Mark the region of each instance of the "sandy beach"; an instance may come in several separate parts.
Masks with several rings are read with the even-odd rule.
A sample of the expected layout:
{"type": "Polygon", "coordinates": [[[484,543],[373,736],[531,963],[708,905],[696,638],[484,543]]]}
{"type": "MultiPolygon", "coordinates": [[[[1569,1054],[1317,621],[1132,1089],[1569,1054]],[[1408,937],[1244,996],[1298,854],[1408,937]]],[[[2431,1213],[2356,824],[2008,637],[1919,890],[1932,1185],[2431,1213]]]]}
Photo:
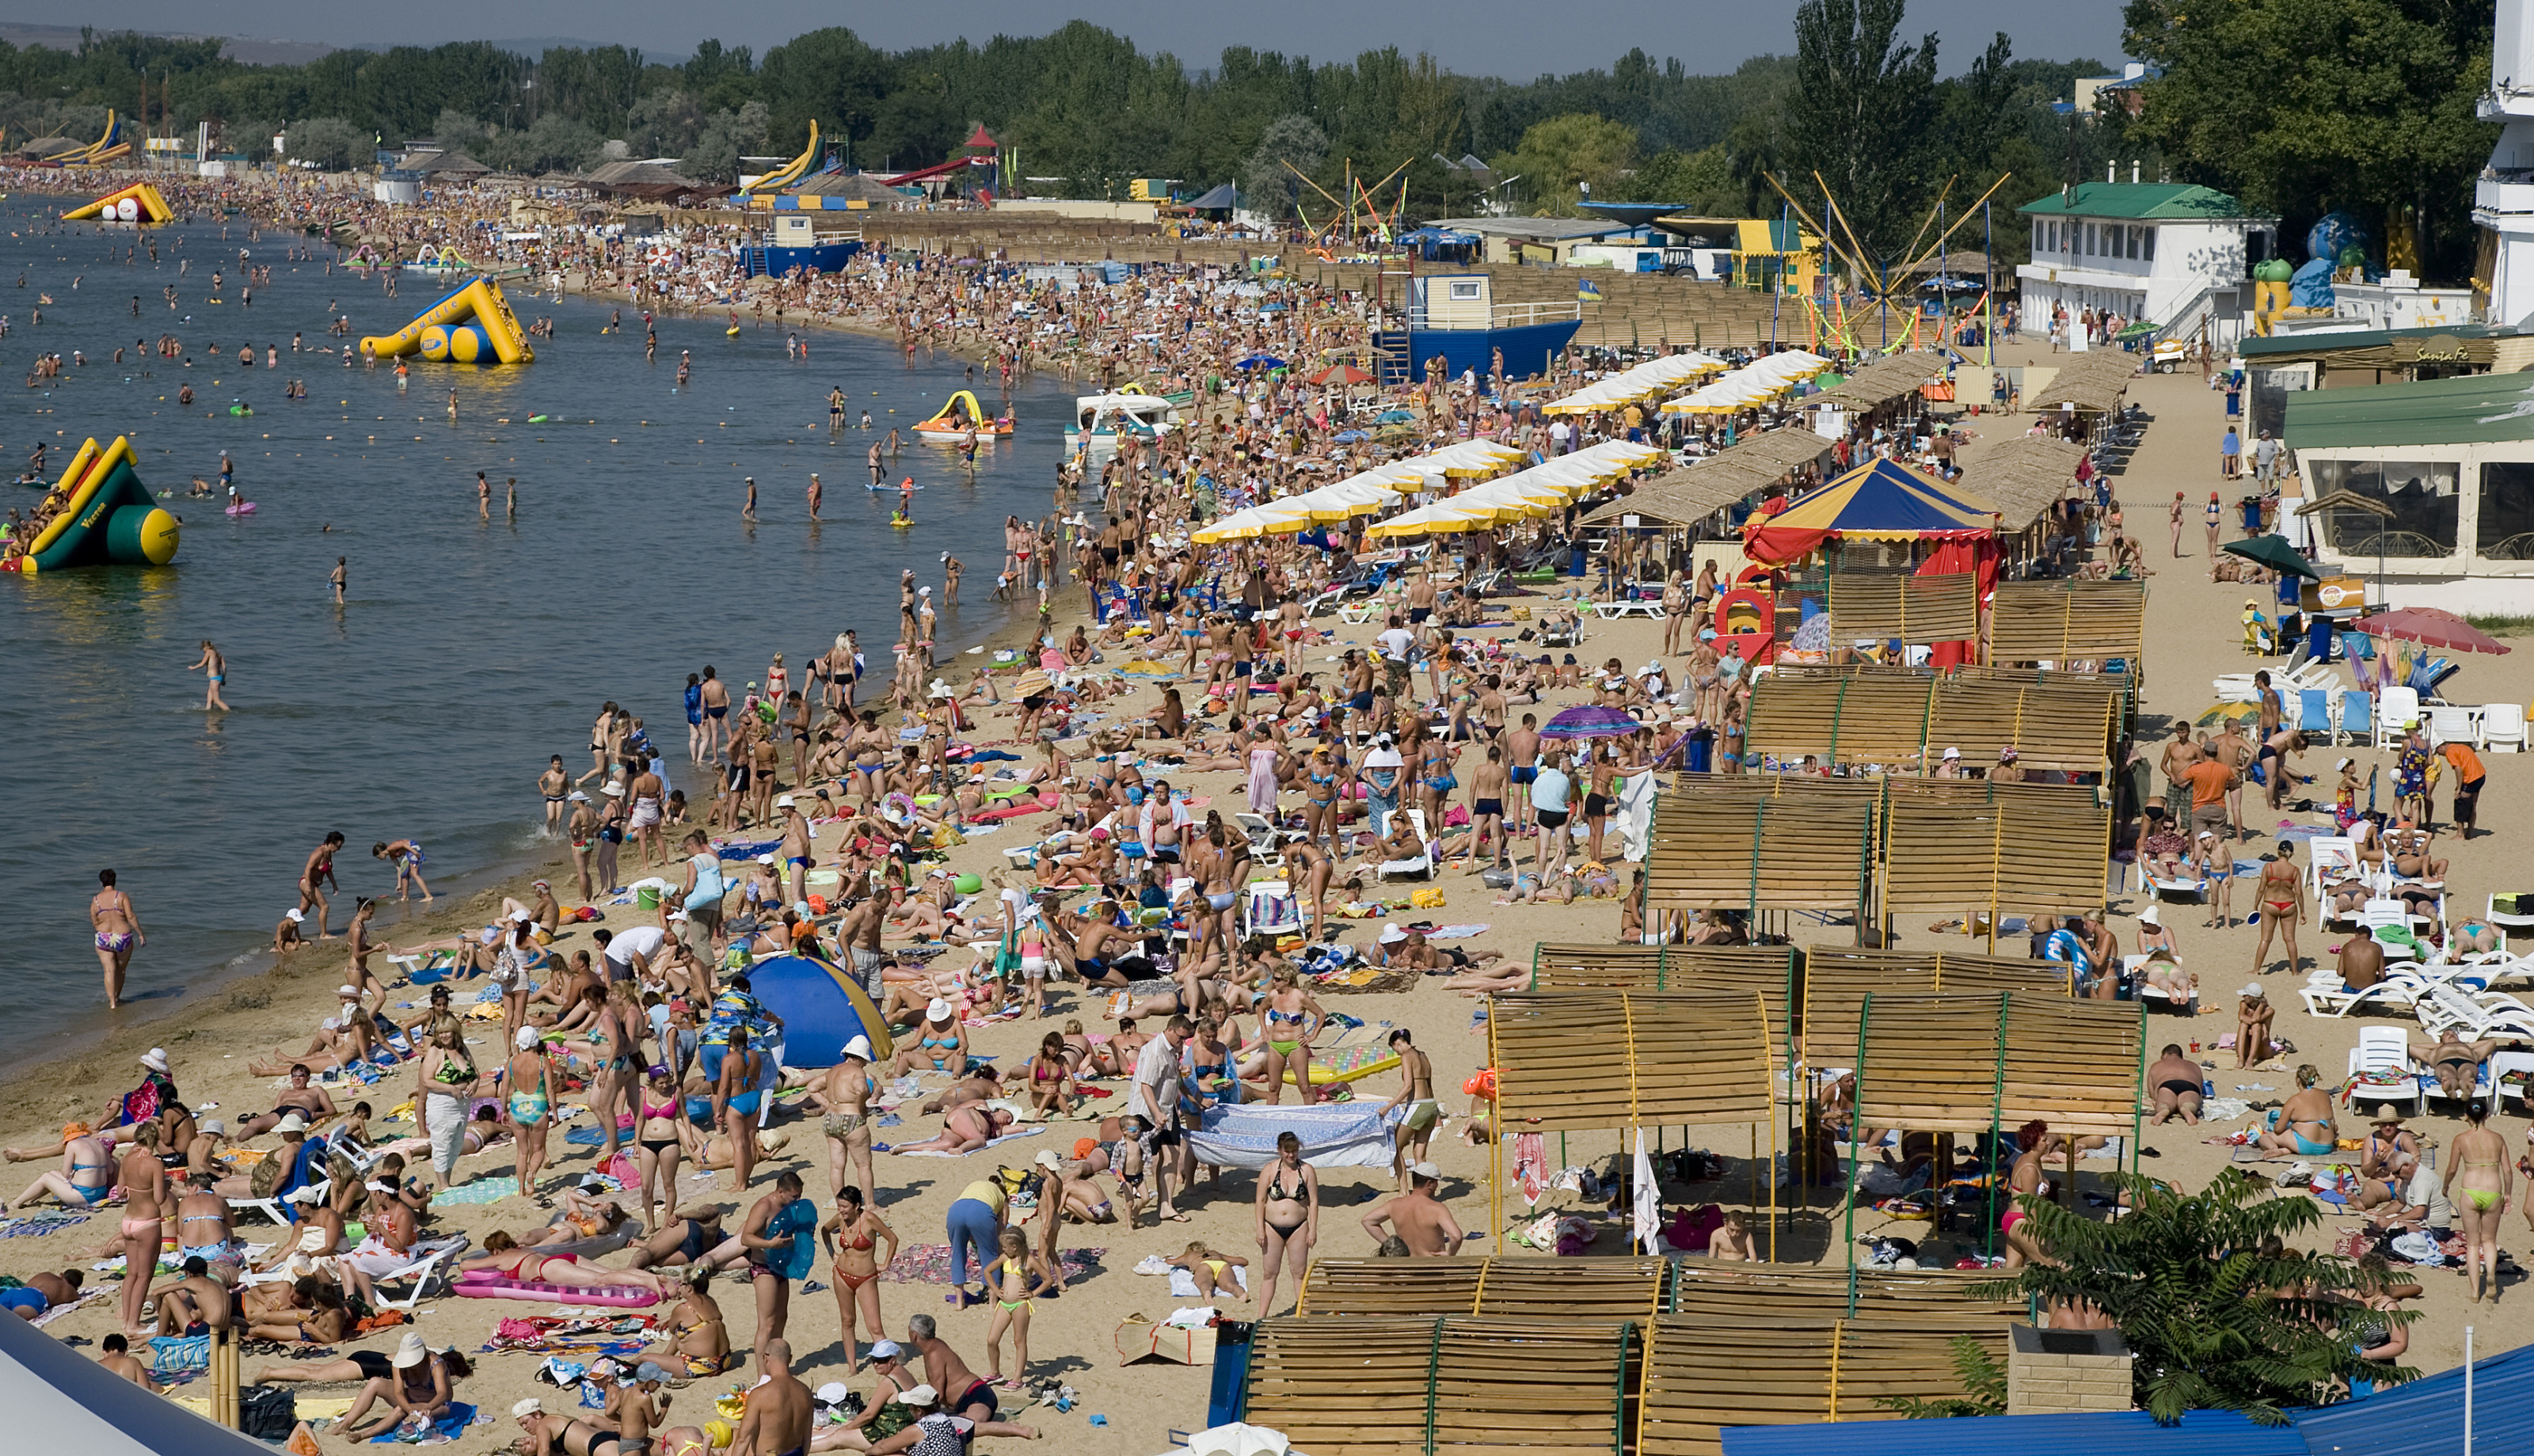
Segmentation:
{"type": "MultiPolygon", "coordinates": [[[[1112,1337],[1130,1315],[1158,1321],[1193,1302],[1133,1268],[1148,1255],[1176,1255],[1193,1241],[1255,1258],[1251,1176],[1236,1173],[1182,1200],[1190,1222],[1066,1229],[1066,1246],[1099,1250],[1092,1271],[1035,1311],[1030,1376],[1054,1375],[1079,1392],[1071,1413],[1040,1405],[1006,1418],[1038,1426],[1051,1448],[1102,1456],[1143,1456],[1203,1424],[1208,1369],[1153,1361],[1121,1366],[1112,1337]]],[[[125,1025],[70,1059],[25,1069],[0,1084],[0,1134],[10,1144],[41,1143],[138,1079],[136,1059],[153,1045],[167,1050],[181,1095],[204,1115],[234,1119],[270,1106],[273,1079],[248,1075],[245,1062],[278,1045],[302,1045],[341,980],[342,951],[333,941],[300,950],[169,1015],[125,1025]]],[[[2142,740],[2207,705],[2212,676],[2249,668],[2234,626],[2242,599],[2267,590],[2208,582],[2197,524],[2185,531],[2182,560],[2167,556],[2159,503],[2181,489],[2196,499],[2215,485],[2219,399],[2193,374],[2141,378],[2129,396],[2151,416],[2143,445],[2115,482],[2152,570],[2142,740]]],[[[2234,990],[2251,977],[2255,930],[2203,928],[2196,912],[2168,905],[2165,916],[2203,989],[2201,1017],[2149,1016],[2147,1045],[2198,1040],[2219,1095],[2267,1106],[2294,1088],[2288,1069],[2309,1061],[2336,1081],[2359,1022],[2309,1018],[2293,996],[2303,971],[2261,976],[2297,1050],[2282,1065],[2236,1072],[2213,1043],[2233,1029],[2234,990]]],[[[1406,1026],[1430,1057],[1449,1116],[1432,1143],[1455,1216],[1486,1248],[1486,1151],[1464,1140],[1459,1084],[1485,1061],[1476,1001],[1429,982],[1404,994],[1326,998],[1324,1004],[1363,1021],[1350,1046],[1406,1026]]],[[[1062,1122],[954,1162],[879,1157],[880,1212],[906,1244],[942,1243],[945,1210],[968,1182],[1051,1148],[1065,1154],[1092,1126],[1062,1122]]],[[[1539,940],[1615,940],[1617,902],[1506,906],[1464,865],[1440,878],[1446,902],[1416,917],[1485,928],[1454,945],[1525,962],[1539,940]]],[[[2452,906],[2478,908],[2485,892],[2512,889],[2513,836],[2534,819],[2534,779],[2512,758],[2494,758],[2482,815],[2491,831],[2463,845],[2444,837],[2452,906]]],[[[2459,1362],[2467,1318],[2483,1351],[2521,1344],[2534,1330],[2534,1303],[2516,1288],[2495,1308],[2467,1308],[2454,1276],[2433,1272],[2407,1363],[2432,1371],[2459,1362]]],[[[1317,1249],[1326,1256],[1367,1256],[1375,1243],[1357,1223],[1390,1187],[1381,1169],[1325,1171],[1317,1249]]],[[[537,874],[528,871],[428,907],[383,906],[378,929],[395,942],[471,931],[537,874]]],[[[882,1282],[881,1306],[893,1337],[913,1313],[935,1315],[952,1347],[982,1371],[988,1308],[952,1309],[939,1284],[882,1282]]],[[[1075,1017],[1096,1031],[1105,998],[1059,982],[1049,1022],[1020,1019],[971,1027],[976,1046],[1008,1071],[1024,1062],[1042,1033],[1075,1017]]],[[[842,1375],[841,1318],[828,1295],[796,1293],[790,1321],[796,1371],[814,1387],[842,1375]]],[[[2147,1172],[2196,1188],[2228,1164],[2229,1150],[2206,1141],[2237,1124],[2152,1128],[2144,1140],[2147,1172]]],[[[501,1317],[545,1307],[443,1297],[423,1302],[419,1327],[432,1343],[474,1352],[501,1317]]],[[[52,1234],[6,1241],[8,1273],[92,1264],[111,1214],[52,1234]]],[[[2534,698],[2534,659],[2472,657],[2451,692],[2465,701],[2534,698]]],[[[531,1382],[532,1358],[488,1356],[458,1397],[496,1415],[524,1395],[553,1393],[531,1382]]],[[[1787,1215],[1780,1256],[1842,1267],[1839,1229],[1818,1197],[1812,1210],[1787,1215]]],[[[1581,657],[1637,663],[1659,654],[1659,623],[1593,621],[1581,657]]],[[[514,1200],[442,1207],[439,1227],[473,1236],[544,1224],[544,1211],[514,1200]]],[[[793,1139],[782,1157],[759,1164],[752,1199],[784,1167],[800,1169],[816,1196],[825,1190],[824,1148],[814,1122],[782,1118],[793,1139]]],[[[1726,1159],[1721,1183],[1664,1188],[1666,1203],[1740,1202],[1749,1173],[1737,1135],[1713,1149],[1726,1159]]],[[[971,836],[946,868],[986,875],[1045,818],[971,836]]],[[[671,1423],[703,1420],[713,1397],[754,1378],[744,1370],[679,1389],[671,1423]]],[[[2017,417],[1977,417],[1962,457],[1975,490],[1982,451],[2022,431],[2017,417]]],[[[115,1327],[111,1299],[95,1299],[49,1328],[94,1340],[115,1327]]],[[[1352,625],[1320,618],[1316,658],[1369,643],[1379,624],[1352,625]]],[[[1239,774],[1172,772],[1227,810],[1239,802],[1239,774]]],[[[2130,946],[2142,901],[2133,877],[2112,894],[2115,934],[2130,946]]],[[[1604,1169],[1618,1156],[1617,1135],[1572,1138],[1568,1161],[1604,1169]]],[[[593,1167],[597,1152],[555,1139],[554,1185],[593,1167]]],[[[969,736],[978,745],[1009,744],[1014,727],[1007,707],[986,711],[969,736]]],[[[907,1102],[881,1140],[908,1141],[938,1126],[907,1102]]],[[[471,1428],[456,1444],[469,1453],[507,1444],[516,1428],[500,1422],[471,1428]]],[[[2310,752],[2303,767],[2325,776],[2340,752],[2389,768],[2388,757],[2363,748],[2310,752]]],[[[772,647],[756,625],[734,619],[732,649],[743,659],[772,647]]],[[[462,1161],[468,1179],[508,1175],[508,1146],[462,1161]]],[[[745,1212],[748,1200],[690,1176],[680,1191],[745,1212]]],[[[717,1286],[736,1335],[754,1311],[745,1287],[717,1286]]],[[[2299,941],[2308,967],[2324,963],[2339,938],[2309,928],[2299,941]]],[[[1625,1227],[1595,1208],[1575,1210],[1604,1226],[1595,1252],[1620,1252],[1625,1227]]],[[[1101,708],[1110,721],[1149,708],[1156,684],[1101,708]]],[[[382,1113],[403,1098],[408,1072],[365,1094],[382,1113]]],[[[1903,924],[1901,948],[1967,943],[1903,924]]],[[[1059,593],[1058,631],[1082,617],[1078,588],[1059,593]]],[[[566,926],[555,950],[585,949],[594,926],[566,926]]],[[[1570,690],[1515,710],[1547,714],[1586,696],[1570,690]]],[[[1382,1073],[1358,1086],[1358,1097],[1388,1098],[1397,1078],[1382,1073]]],[[[2437,1141],[2461,1124],[2435,1115],[2412,1124],[2437,1141]]],[[[1380,920],[1345,921],[1346,939],[1368,944],[1380,920]]],[[[281,1237],[250,1217],[238,1231],[253,1244],[281,1237]]],[[[1124,1083],[1110,1080],[1096,1109],[1120,1108],[1124,1083]]],[[[2343,1135],[2363,1129],[2362,1108],[2341,1109],[2343,1135]]],[[[7,1169],[13,1196],[40,1166],[7,1169]]],[[[2237,852],[2251,860],[2269,845],[2259,829],[2237,852]]],[[[607,906],[609,925],[634,924],[633,907],[607,906]]],[[[356,1342],[360,1349],[392,1349],[394,1331],[356,1342]]],[[[629,676],[670,670],[628,655],[629,676]]],[[[478,1059],[493,1058],[490,1030],[478,1032],[478,1059]]],[[[1575,1194],[1552,1191],[1542,1208],[1572,1205],[1575,1194]]],[[[2496,1121],[2512,1143],[2521,1133],[2513,1117],[2496,1121]]],[[[647,874],[628,848],[624,878],[647,874]]],[[[2335,1213],[2323,1226],[2326,1239],[2350,1223],[2335,1213]]],[[[1876,1219],[1860,1212],[1857,1234],[1876,1233],[1876,1219]]]]}

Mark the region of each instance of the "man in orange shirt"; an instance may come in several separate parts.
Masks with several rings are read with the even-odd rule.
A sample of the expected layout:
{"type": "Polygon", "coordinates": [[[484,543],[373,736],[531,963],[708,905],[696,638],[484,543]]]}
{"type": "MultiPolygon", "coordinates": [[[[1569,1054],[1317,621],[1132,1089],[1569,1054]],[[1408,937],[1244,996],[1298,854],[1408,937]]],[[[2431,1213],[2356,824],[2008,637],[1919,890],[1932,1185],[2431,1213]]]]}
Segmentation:
{"type": "Polygon", "coordinates": [[[2486,776],[2485,766],[2473,749],[2463,742],[2455,741],[2444,744],[2440,752],[2457,775],[2453,796],[2453,819],[2461,838],[2469,839],[2477,824],[2477,800],[2486,776]]]}
{"type": "Polygon", "coordinates": [[[2238,782],[2234,768],[2220,758],[2213,757],[2197,761],[2182,773],[2181,780],[2190,786],[2194,823],[2201,829],[2229,829],[2230,819],[2226,797],[2238,782]]]}

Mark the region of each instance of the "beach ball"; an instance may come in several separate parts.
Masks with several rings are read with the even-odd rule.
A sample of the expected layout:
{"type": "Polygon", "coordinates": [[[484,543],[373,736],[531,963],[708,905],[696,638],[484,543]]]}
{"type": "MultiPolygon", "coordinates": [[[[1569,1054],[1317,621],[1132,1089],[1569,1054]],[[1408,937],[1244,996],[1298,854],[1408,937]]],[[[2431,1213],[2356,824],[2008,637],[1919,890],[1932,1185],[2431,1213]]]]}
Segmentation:
{"type": "Polygon", "coordinates": [[[983,882],[980,877],[973,873],[962,873],[953,880],[953,890],[962,894],[973,894],[981,892],[983,888],[983,882]]]}

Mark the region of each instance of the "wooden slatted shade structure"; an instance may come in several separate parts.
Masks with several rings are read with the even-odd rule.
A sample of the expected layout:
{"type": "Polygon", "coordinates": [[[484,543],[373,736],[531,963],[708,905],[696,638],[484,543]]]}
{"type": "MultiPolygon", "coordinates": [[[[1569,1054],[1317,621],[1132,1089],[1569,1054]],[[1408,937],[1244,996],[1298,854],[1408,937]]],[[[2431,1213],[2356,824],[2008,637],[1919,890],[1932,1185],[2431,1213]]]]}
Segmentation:
{"type": "Polygon", "coordinates": [[[2087,687],[2068,680],[2027,685],[1949,677],[1937,680],[1924,720],[1928,758],[1938,759],[1946,747],[1959,747],[1967,764],[1994,763],[2002,748],[2013,747],[2024,768],[2107,774],[2113,764],[2123,704],[2122,693],[2108,686],[2087,687]]]}
{"type": "Polygon", "coordinates": [[[2001,1121],[2013,1124],[2038,1117],[2056,1131],[2108,1136],[2134,1136],[2141,1108],[2145,1033],[2142,1006],[2136,1002],[2073,1000],[2016,994],[2009,996],[2001,1121]]]}
{"type": "Polygon", "coordinates": [[[1646,860],[1646,910],[1650,921],[1659,909],[1804,910],[1860,914],[1868,898],[1876,798],[1868,793],[1780,795],[1755,793],[1702,795],[1693,792],[1659,796],[1651,822],[1646,860]]]}
{"type": "Polygon", "coordinates": [[[1792,982],[1795,951],[1784,946],[1649,945],[1538,942],[1535,947],[1533,976],[1528,991],[1611,990],[1648,991],[1759,991],[1782,1003],[1792,982]]]}
{"type": "Polygon", "coordinates": [[[1991,601],[1989,661],[2000,664],[2097,662],[2120,658],[2136,674],[2142,661],[2145,615],[2145,583],[2128,581],[2037,580],[1998,582],[1991,601]]]}
{"type": "Polygon", "coordinates": [[[1818,944],[1805,951],[1800,1023],[1809,1068],[1847,1064],[1855,1047],[1865,1000],[1871,995],[2020,992],[2039,996],[2069,996],[2069,980],[2064,967],[2052,962],[1937,950],[1881,950],[1818,944]]]}
{"type": "MultiPolygon", "coordinates": [[[[1741,1123],[1753,1128],[1753,1169],[1763,1168],[1758,1127],[1769,1128],[1768,1155],[1776,1154],[1777,1049],[1786,1027],[1781,1001],[1774,1018],[1764,992],[1668,993],[1584,991],[1500,994],[1488,999],[1488,1064],[1496,1073],[1488,1185],[1490,1227],[1503,1230],[1504,1147],[1513,1131],[1559,1131],[1645,1128],[1741,1123]]],[[[1774,1257],[1776,1183],[1770,1179],[1770,1226],[1774,1257]]]]}
{"type": "Polygon", "coordinates": [[[2072,915],[2103,908],[2107,895],[2112,814],[2087,787],[2027,786],[1970,803],[1945,794],[1892,791],[1885,806],[1882,856],[1879,867],[1880,918],[1926,912],[1986,912],[1993,926],[2004,909],[2072,915]]]}
{"type": "Polygon", "coordinates": [[[1873,995],[1860,1013],[1856,1114],[1860,1125],[1975,1133],[2039,1118],[2055,1130],[2110,1136],[2132,1136],[2139,1117],[2144,1034],[2142,1006],[2132,1002],[2073,1001],[2064,996],[2005,994],[1873,995]]]}
{"type": "Polygon", "coordinates": [[[1286,1316],[1260,1322],[1253,1340],[1244,1418],[1283,1432],[1297,1448],[1320,1456],[1616,1456],[1625,1446],[1624,1413],[1641,1327],[1631,1320],[1286,1316]]]}
{"type": "Polygon", "coordinates": [[[1901,1419],[1900,1413],[1877,1404],[1880,1397],[1962,1393],[1953,1342],[1968,1336],[2004,1365],[2009,1337],[2004,1323],[1981,1319],[1783,1318],[1746,1315],[1741,1317],[1664,1316],[1647,1333],[1643,1386],[1636,1436],[1637,1456],[1720,1456],[1722,1427],[1901,1419]]]}
{"type": "Polygon", "coordinates": [[[1535,950],[1530,991],[1622,990],[1636,992],[1661,991],[1665,946],[1602,943],[1573,944],[1538,942],[1535,950]]]}
{"type": "Polygon", "coordinates": [[[1788,764],[1806,757],[1838,766],[1874,765],[1915,773],[1920,768],[1928,732],[1927,720],[1935,678],[1918,673],[1789,669],[1771,673],[1754,685],[1746,719],[1746,753],[1788,764]]]}
{"type": "Polygon", "coordinates": [[[1491,998],[1488,1021],[1489,1062],[1498,1072],[1497,1125],[1543,1131],[1765,1122],[1773,1116],[1775,1063],[1767,1006],[1758,993],[1566,992],[1503,994],[1491,998]]]}
{"type": "Polygon", "coordinates": [[[1508,1257],[1467,1259],[1320,1259],[1311,1264],[1296,1311],[1307,1315],[1406,1314],[1508,1318],[1647,1319],[1661,1311],[1668,1299],[1668,1261],[1659,1257],[1508,1257]]]}
{"type": "Polygon", "coordinates": [[[1763,1264],[1704,1264],[1686,1261],[1675,1266],[1668,1312],[1718,1319],[1740,1317],[1820,1321],[1855,1317],[1888,1320],[1926,1318],[1947,1321],[1968,1319],[2009,1325],[2028,1318],[2023,1300],[2008,1302],[1974,1296],[1974,1287],[1995,1277],[1991,1273],[1927,1270],[1900,1272],[1763,1264]]]}
{"type": "Polygon", "coordinates": [[[1892,639],[1917,644],[1977,638],[1979,628],[1979,602],[1976,577],[1968,573],[1918,576],[1899,574],[1853,572],[1829,575],[1826,588],[1833,639],[1839,642],[1867,638],[1892,639]]]}

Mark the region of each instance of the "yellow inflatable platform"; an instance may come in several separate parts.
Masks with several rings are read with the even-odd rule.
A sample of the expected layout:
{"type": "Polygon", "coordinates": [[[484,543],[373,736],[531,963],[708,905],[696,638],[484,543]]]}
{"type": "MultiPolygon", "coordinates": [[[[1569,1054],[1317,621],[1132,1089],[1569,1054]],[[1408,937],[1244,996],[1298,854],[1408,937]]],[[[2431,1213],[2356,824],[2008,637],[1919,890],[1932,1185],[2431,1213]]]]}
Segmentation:
{"type": "Polygon", "coordinates": [[[466,282],[416,316],[407,327],[393,334],[364,337],[363,349],[381,359],[416,354],[432,362],[523,364],[533,362],[535,356],[497,283],[480,277],[466,282]]]}
{"type": "Polygon", "coordinates": [[[91,203],[64,213],[65,220],[92,220],[129,223],[146,226],[163,224],[173,219],[173,212],[152,184],[142,182],[122,189],[91,203]]]}

